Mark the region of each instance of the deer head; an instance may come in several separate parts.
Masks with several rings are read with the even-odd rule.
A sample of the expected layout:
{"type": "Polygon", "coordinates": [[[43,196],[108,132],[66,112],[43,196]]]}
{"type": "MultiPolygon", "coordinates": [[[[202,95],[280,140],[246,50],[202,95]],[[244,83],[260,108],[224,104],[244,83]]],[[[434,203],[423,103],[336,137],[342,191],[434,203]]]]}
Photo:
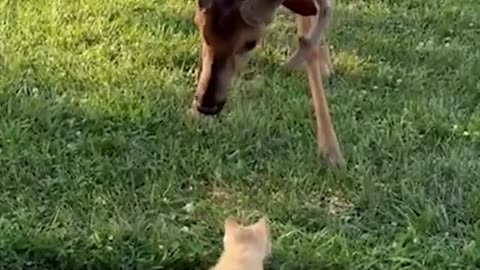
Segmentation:
{"type": "Polygon", "coordinates": [[[227,99],[227,90],[236,70],[247,63],[252,51],[256,48],[264,33],[265,29],[273,20],[274,15],[279,6],[283,5],[297,14],[304,16],[309,16],[319,14],[317,24],[307,36],[301,38],[299,48],[289,60],[286,66],[293,68],[300,66],[305,58],[304,47],[317,44],[325,28],[330,11],[329,0],[197,0],[197,7],[194,22],[200,34],[201,44],[199,63],[198,79],[192,109],[207,115],[214,115],[221,111],[227,99]],[[321,14],[317,10],[322,10],[321,14]]]}

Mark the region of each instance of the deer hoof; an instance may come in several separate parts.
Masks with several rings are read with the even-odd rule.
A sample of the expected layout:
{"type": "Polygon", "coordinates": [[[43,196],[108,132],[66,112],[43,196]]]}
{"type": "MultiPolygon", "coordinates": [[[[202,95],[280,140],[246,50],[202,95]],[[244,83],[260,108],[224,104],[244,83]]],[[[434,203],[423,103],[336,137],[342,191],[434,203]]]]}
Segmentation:
{"type": "Polygon", "coordinates": [[[335,149],[331,149],[333,150],[323,151],[322,154],[324,160],[330,168],[335,168],[339,169],[347,167],[346,166],[346,162],[342,154],[339,150],[335,149]]]}

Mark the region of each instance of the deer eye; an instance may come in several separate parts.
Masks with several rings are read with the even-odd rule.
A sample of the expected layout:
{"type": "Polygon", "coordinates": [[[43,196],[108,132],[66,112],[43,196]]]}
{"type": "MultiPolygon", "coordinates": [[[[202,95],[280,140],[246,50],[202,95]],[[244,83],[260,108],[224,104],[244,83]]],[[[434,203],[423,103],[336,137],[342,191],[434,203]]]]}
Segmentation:
{"type": "Polygon", "coordinates": [[[256,40],[253,40],[246,42],[244,46],[244,49],[247,51],[253,50],[256,46],[257,45],[257,41],[256,40]]]}

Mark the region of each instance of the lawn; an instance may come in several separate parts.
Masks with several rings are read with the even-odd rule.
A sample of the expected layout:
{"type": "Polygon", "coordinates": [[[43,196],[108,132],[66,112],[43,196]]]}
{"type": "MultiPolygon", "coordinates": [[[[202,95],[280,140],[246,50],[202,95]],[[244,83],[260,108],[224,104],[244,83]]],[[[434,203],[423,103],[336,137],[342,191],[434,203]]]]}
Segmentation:
{"type": "Polygon", "coordinates": [[[273,253],[266,263],[268,269],[463,269],[480,269],[480,4],[475,0],[338,0],[328,37],[337,76],[327,86],[333,120],[349,167],[344,170],[328,170],[316,155],[313,115],[305,76],[300,72],[290,73],[281,67],[294,47],[295,26],[291,15],[282,11],[269,31],[264,46],[232,87],[224,113],[219,117],[194,120],[186,113],[193,95],[198,39],[193,23],[194,0],[0,0],[0,269],[208,269],[221,252],[223,220],[231,214],[247,223],[266,213],[272,223],[273,253]]]}

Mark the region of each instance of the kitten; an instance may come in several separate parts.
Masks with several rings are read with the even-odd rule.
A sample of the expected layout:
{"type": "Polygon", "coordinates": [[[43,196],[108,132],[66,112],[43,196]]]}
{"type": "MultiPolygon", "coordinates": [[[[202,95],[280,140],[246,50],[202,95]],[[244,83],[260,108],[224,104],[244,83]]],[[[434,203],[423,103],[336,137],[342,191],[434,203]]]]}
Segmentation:
{"type": "Polygon", "coordinates": [[[261,217],[255,224],[248,226],[239,225],[233,218],[228,218],[224,224],[224,234],[223,245],[224,247],[223,252],[217,264],[209,270],[264,270],[263,264],[265,259],[270,253],[271,247],[269,230],[266,217],[261,217]]]}

